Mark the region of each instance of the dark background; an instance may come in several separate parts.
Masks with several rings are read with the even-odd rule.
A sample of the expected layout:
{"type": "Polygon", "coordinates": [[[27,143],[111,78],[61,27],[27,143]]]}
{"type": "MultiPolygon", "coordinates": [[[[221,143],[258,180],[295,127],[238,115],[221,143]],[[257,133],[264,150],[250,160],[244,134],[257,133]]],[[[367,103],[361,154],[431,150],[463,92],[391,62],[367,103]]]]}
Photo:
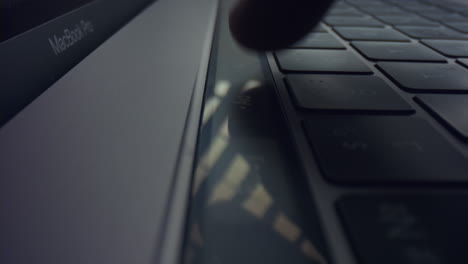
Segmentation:
{"type": "Polygon", "coordinates": [[[43,1],[35,0],[0,0],[0,43],[8,39],[64,14],[93,1],[94,0],[41,0],[43,1]]]}

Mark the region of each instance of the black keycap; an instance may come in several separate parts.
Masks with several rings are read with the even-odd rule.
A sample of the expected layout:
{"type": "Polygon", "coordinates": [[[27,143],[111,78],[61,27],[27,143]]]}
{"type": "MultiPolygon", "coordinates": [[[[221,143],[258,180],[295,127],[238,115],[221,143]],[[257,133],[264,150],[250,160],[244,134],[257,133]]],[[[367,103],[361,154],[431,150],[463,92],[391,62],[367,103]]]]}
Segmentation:
{"type": "Polygon", "coordinates": [[[407,43],[385,42],[366,42],[356,41],[351,44],[366,57],[373,60],[403,61],[421,61],[444,62],[446,61],[444,57],[436,52],[418,43],[407,43]]]}
{"type": "MultiPolygon", "coordinates": [[[[386,1],[390,2],[395,5],[398,6],[407,10],[409,10],[408,8],[414,9],[417,8],[423,8],[427,5],[420,2],[404,0],[388,0],[386,1]]],[[[411,11],[413,11],[412,9],[411,11]]]]}
{"type": "Polygon", "coordinates": [[[294,50],[287,50],[279,52],[276,52],[276,56],[279,66],[282,71],[314,72],[343,73],[371,74],[372,70],[368,67],[354,54],[349,51],[343,50],[322,50],[300,49],[294,50]]]}
{"type": "Polygon", "coordinates": [[[379,19],[388,24],[393,25],[402,25],[421,26],[436,26],[441,25],[438,23],[415,15],[401,16],[392,16],[386,15],[384,16],[378,16],[379,19]]]}
{"type": "Polygon", "coordinates": [[[334,16],[364,16],[365,14],[358,10],[354,8],[350,7],[346,8],[334,8],[330,9],[327,13],[327,15],[334,16]]]}
{"type": "MultiPolygon", "coordinates": [[[[460,2],[460,3],[451,2],[450,5],[445,5],[444,8],[445,9],[449,10],[453,12],[458,12],[464,14],[466,12],[468,12],[468,7],[467,5],[460,2]]],[[[434,0],[437,1],[439,0],[434,0]]]]}
{"type": "Polygon", "coordinates": [[[464,34],[448,28],[444,27],[430,27],[408,26],[397,26],[396,28],[402,32],[412,37],[422,39],[468,39],[468,34],[464,34]]]}
{"type": "Polygon", "coordinates": [[[468,41],[458,40],[424,40],[422,42],[430,47],[443,54],[447,56],[456,57],[468,57],[468,41]]]}
{"type": "Polygon", "coordinates": [[[468,252],[466,248],[468,244],[468,194],[451,194],[447,195],[361,195],[347,196],[339,200],[337,204],[338,213],[341,217],[346,232],[357,257],[357,262],[361,264],[462,264],[468,263],[468,252]]]}
{"type": "Polygon", "coordinates": [[[374,0],[349,0],[346,2],[348,2],[352,4],[360,7],[363,6],[377,6],[384,7],[389,6],[388,4],[382,1],[374,0]]]}
{"type": "Polygon", "coordinates": [[[452,130],[465,139],[468,139],[468,120],[467,116],[468,110],[468,95],[461,94],[453,95],[438,94],[436,95],[423,95],[417,96],[416,100],[452,130]]]}
{"type": "Polygon", "coordinates": [[[422,4],[420,5],[417,4],[413,5],[408,5],[403,7],[403,8],[411,11],[420,12],[444,12],[443,10],[439,8],[439,7],[422,4]]]}
{"type": "Polygon", "coordinates": [[[392,79],[405,89],[416,92],[431,91],[447,92],[456,91],[468,91],[468,71],[460,66],[453,64],[420,63],[380,62],[377,66],[387,74],[392,79]]]}
{"type": "Polygon", "coordinates": [[[369,6],[361,6],[360,9],[370,14],[375,15],[402,15],[409,14],[408,12],[399,8],[395,6],[385,6],[381,7],[369,6]]]}
{"type": "Polygon", "coordinates": [[[356,17],[334,16],[326,16],[324,20],[328,25],[333,26],[353,26],[378,27],[382,27],[385,25],[384,24],[371,17],[356,17]]]}
{"type": "Polygon", "coordinates": [[[468,59],[458,59],[457,61],[462,65],[468,68],[468,59]]]}
{"type": "Polygon", "coordinates": [[[380,78],[373,76],[328,75],[304,75],[291,74],[287,77],[286,81],[297,106],[304,109],[319,111],[343,111],[347,113],[358,112],[397,113],[409,113],[413,112],[412,108],[380,78]]]}
{"type": "Polygon", "coordinates": [[[334,30],[342,37],[347,40],[359,40],[382,41],[409,41],[408,37],[397,31],[390,28],[371,28],[349,27],[335,27],[334,30]]]}
{"type": "Polygon", "coordinates": [[[466,22],[468,19],[468,18],[465,17],[459,14],[450,13],[430,12],[421,12],[423,13],[418,13],[421,15],[432,20],[438,21],[441,22],[466,22]]]}
{"type": "Polygon", "coordinates": [[[332,4],[331,9],[340,9],[353,8],[352,6],[347,3],[340,1],[336,1],[332,4]]]}
{"type": "Polygon", "coordinates": [[[323,174],[328,180],[341,184],[358,184],[363,183],[376,184],[399,183],[468,183],[468,160],[456,150],[424,120],[416,117],[408,116],[381,116],[329,115],[308,117],[305,122],[306,131],[323,174]]]}
{"type": "Polygon", "coordinates": [[[444,24],[454,29],[463,33],[468,33],[468,22],[447,22],[444,24]]]}
{"type": "Polygon", "coordinates": [[[345,46],[332,35],[328,33],[314,33],[307,35],[304,39],[292,45],[292,47],[297,48],[310,48],[333,49],[345,49],[345,46]]]}

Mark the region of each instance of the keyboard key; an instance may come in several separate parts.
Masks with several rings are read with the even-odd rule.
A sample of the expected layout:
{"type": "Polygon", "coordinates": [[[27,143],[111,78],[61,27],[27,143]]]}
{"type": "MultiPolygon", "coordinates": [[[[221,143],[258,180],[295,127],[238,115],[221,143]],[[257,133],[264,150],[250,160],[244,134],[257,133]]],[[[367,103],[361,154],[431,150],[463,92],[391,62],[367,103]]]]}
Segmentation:
{"type": "Polygon", "coordinates": [[[292,45],[292,47],[297,48],[309,48],[332,49],[345,49],[345,46],[332,35],[328,33],[314,33],[307,35],[304,39],[292,45]]]}
{"type": "Polygon", "coordinates": [[[458,59],[457,61],[462,65],[468,68],[468,59],[458,59]]]}
{"type": "Polygon", "coordinates": [[[397,113],[409,113],[413,112],[412,108],[388,85],[378,77],[372,76],[329,75],[302,75],[292,74],[287,76],[286,82],[297,106],[303,109],[321,111],[345,111],[346,113],[355,112],[397,113]]]}
{"type": "Polygon", "coordinates": [[[336,1],[331,5],[331,9],[340,9],[353,8],[352,6],[347,3],[346,3],[342,1],[336,1]]]}
{"type": "Polygon", "coordinates": [[[358,10],[354,8],[350,7],[346,8],[334,8],[330,9],[327,13],[327,15],[334,16],[364,16],[365,14],[358,10]]]}
{"type": "Polygon", "coordinates": [[[432,20],[438,21],[441,22],[466,22],[468,19],[468,18],[465,17],[461,15],[453,13],[449,13],[431,12],[426,12],[422,13],[418,13],[421,15],[432,20]]]}
{"type": "Polygon", "coordinates": [[[342,37],[347,40],[359,40],[382,41],[409,41],[408,37],[407,37],[401,33],[390,28],[371,28],[349,27],[335,27],[334,30],[342,37]]]}
{"type": "Polygon", "coordinates": [[[374,27],[382,27],[385,25],[384,24],[371,17],[356,17],[334,16],[326,16],[324,20],[328,25],[333,26],[353,26],[374,27]]]}
{"type": "Polygon", "coordinates": [[[402,32],[412,37],[422,39],[468,39],[468,34],[464,34],[445,27],[429,27],[407,26],[397,26],[396,28],[402,32]]]}
{"type": "Polygon", "coordinates": [[[382,1],[374,0],[347,0],[347,2],[353,4],[357,6],[370,6],[368,5],[375,6],[388,6],[388,4],[382,1]]]}
{"type": "Polygon", "coordinates": [[[379,116],[329,115],[308,117],[305,122],[306,133],[311,144],[323,174],[329,180],[341,184],[371,183],[375,184],[400,183],[468,183],[468,160],[456,150],[424,120],[416,117],[408,116],[379,116]]]}
{"type": "MultiPolygon", "coordinates": [[[[451,2],[450,5],[444,5],[444,9],[450,10],[450,11],[454,12],[458,12],[464,14],[466,12],[468,12],[468,8],[467,4],[451,2]]],[[[435,0],[438,1],[440,0],[435,0]]],[[[440,5],[440,2],[439,3],[440,5]]]]}
{"type": "Polygon", "coordinates": [[[468,263],[468,252],[465,248],[468,244],[468,194],[448,194],[446,195],[360,195],[346,196],[338,201],[337,208],[349,239],[357,257],[357,263],[364,264],[464,264],[468,263]]]}
{"type": "Polygon", "coordinates": [[[417,96],[416,101],[421,104],[434,115],[445,124],[453,131],[464,138],[464,139],[468,139],[468,120],[467,116],[468,110],[468,95],[464,95],[459,94],[455,95],[446,95],[438,94],[436,95],[423,95],[417,96]]]}
{"type": "Polygon", "coordinates": [[[416,3],[416,5],[412,5],[404,6],[403,8],[411,11],[418,12],[444,12],[443,10],[438,7],[424,4],[417,5],[416,3]]]}
{"type": "Polygon", "coordinates": [[[453,92],[468,91],[468,71],[460,66],[453,64],[421,63],[382,62],[381,62],[376,65],[404,89],[415,92],[429,92],[433,91],[444,92],[453,92]]]}
{"type": "Polygon", "coordinates": [[[345,50],[324,50],[299,49],[295,50],[287,50],[276,52],[276,56],[279,66],[282,71],[313,72],[342,73],[369,74],[373,73],[371,69],[353,53],[345,50]]]}
{"type": "Polygon", "coordinates": [[[423,8],[427,5],[426,4],[416,1],[401,0],[397,0],[393,1],[390,0],[393,4],[405,9],[406,10],[408,10],[413,9],[410,11],[414,11],[414,9],[418,9],[423,8]],[[411,9],[408,9],[409,8],[411,9]]]}
{"type": "Polygon", "coordinates": [[[467,18],[468,21],[468,7],[464,7],[466,8],[456,10],[456,12],[457,12],[463,16],[467,18]]]}
{"type": "Polygon", "coordinates": [[[447,22],[444,24],[454,29],[463,33],[468,33],[468,22],[447,22]]]}
{"type": "Polygon", "coordinates": [[[373,60],[403,61],[421,61],[444,62],[446,61],[444,57],[432,50],[418,43],[375,42],[366,42],[356,41],[351,44],[366,57],[373,60]]]}
{"type": "Polygon", "coordinates": [[[361,6],[360,9],[370,14],[375,15],[398,15],[402,16],[406,14],[410,14],[408,12],[399,8],[395,6],[385,6],[381,7],[369,6],[361,6]]]}
{"type": "Polygon", "coordinates": [[[421,26],[439,26],[440,24],[436,22],[414,15],[402,16],[392,16],[386,15],[384,16],[378,16],[379,19],[388,24],[393,25],[402,25],[421,26]]]}
{"type": "Polygon", "coordinates": [[[468,57],[468,41],[454,40],[425,40],[421,42],[423,43],[437,51],[447,56],[456,57],[468,57]]]}

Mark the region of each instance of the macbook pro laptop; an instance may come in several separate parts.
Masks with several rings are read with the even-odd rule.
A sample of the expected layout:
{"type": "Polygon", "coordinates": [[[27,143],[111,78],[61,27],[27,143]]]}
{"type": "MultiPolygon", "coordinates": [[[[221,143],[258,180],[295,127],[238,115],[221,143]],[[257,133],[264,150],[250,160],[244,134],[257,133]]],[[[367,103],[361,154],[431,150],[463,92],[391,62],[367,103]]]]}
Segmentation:
{"type": "MultiPolygon", "coordinates": [[[[314,212],[323,245],[302,241],[296,226],[286,213],[273,216],[264,189],[243,190],[254,199],[243,201],[243,210],[260,219],[269,215],[274,219],[273,228],[290,243],[297,244],[308,257],[306,263],[400,263],[455,264],[468,262],[468,191],[468,120],[468,5],[465,1],[337,0],[316,27],[300,41],[281,51],[256,53],[238,48],[245,54],[229,61],[222,53],[222,44],[238,46],[228,35],[227,19],[233,1],[200,0],[114,1],[107,0],[41,1],[1,1],[0,18],[1,89],[0,106],[0,210],[0,263],[234,263],[237,247],[233,247],[228,257],[205,258],[199,246],[208,241],[209,227],[197,226],[198,248],[185,258],[193,229],[191,211],[206,200],[207,207],[218,201],[230,201],[246,176],[251,161],[236,155],[234,166],[225,167],[228,184],[211,190],[206,184],[217,157],[210,152],[205,156],[199,155],[202,140],[212,140],[223,145],[215,135],[202,135],[204,124],[217,112],[229,89],[226,81],[212,82],[212,72],[226,68],[233,76],[257,59],[252,75],[260,74],[269,80],[280,111],[276,118],[283,124],[302,178],[311,197],[306,207],[314,212]],[[201,188],[208,194],[197,201],[195,195],[201,188]]],[[[235,103],[242,111],[252,106],[249,94],[238,97],[235,103]]],[[[212,244],[223,244],[230,239],[221,233],[212,244]]],[[[254,81],[243,85],[247,92],[259,84],[254,81]]]]}

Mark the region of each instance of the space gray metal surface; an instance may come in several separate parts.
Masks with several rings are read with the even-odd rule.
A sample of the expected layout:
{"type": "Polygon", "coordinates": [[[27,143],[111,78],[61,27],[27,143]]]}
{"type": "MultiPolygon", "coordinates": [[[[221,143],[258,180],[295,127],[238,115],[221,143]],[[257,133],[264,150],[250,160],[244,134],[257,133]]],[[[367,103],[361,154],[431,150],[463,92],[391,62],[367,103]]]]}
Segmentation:
{"type": "Polygon", "coordinates": [[[187,1],[183,0],[160,0],[134,19],[56,83],[0,130],[0,209],[2,216],[0,227],[0,263],[11,263],[157,263],[160,255],[164,226],[175,174],[190,103],[210,25],[213,16],[214,0],[187,1]]]}

